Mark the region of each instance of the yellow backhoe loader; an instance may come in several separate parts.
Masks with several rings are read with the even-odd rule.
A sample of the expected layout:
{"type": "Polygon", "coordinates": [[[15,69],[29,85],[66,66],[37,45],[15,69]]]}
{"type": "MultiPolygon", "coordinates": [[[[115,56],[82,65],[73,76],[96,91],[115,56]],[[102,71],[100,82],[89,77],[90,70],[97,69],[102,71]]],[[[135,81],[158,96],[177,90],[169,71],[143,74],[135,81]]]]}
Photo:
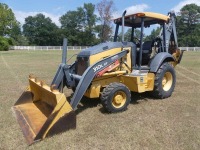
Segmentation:
{"type": "Polygon", "coordinates": [[[108,112],[113,113],[126,110],[131,100],[131,91],[140,93],[148,91],[155,97],[162,99],[169,97],[175,89],[176,77],[174,68],[181,60],[183,53],[178,48],[175,20],[175,15],[172,11],[167,15],[148,12],[137,13],[125,16],[126,10],[121,17],[114,20],[116,28],[113,42],[108,42],[97,45],[81,51],[77,56],[75,62],[70,65],[66,64],[67,44],[67,39],[64,40],[63,48],[62,61],[50,86],[47,85],[32,75],[29,76],[29,85],[22,95],[17,101],[12,108],[14,111],[19,124],[28,143],[31,144],[48,136],[65,131],[66,130],[76,128],[76,116],[75,111],[79,103],[83,96],[90,98],[100,98],[102,105],[108,112]],[[159,35],[155,39],[148,41],[144,41],[144,29],[156,24],[159,24],[162,28],[159,35]],[[124,33],[125,27],[132,28],[131,36],[129,41],[124,41],[124,33]],[[68,100],[63,93],[63,88],[66,87],[74,91],[73,96],[68,100]],[[134,37],[134,30],[140,28],[141,33],[139,38],[134,37]],[[119,27],[122,27],[122,40],[118,41],[118,35],[119,27]]]}

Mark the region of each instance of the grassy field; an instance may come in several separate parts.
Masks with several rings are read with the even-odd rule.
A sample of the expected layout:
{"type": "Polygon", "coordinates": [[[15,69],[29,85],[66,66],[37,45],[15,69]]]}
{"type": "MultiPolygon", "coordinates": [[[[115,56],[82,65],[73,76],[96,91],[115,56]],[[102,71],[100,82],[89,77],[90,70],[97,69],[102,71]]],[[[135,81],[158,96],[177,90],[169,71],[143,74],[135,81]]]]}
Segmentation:
{"type": "MultiPolygon", "coordinates": [[[[132,100],[127,111],[115,114],[106,114],[98,100],[91,100],[83,101],[81,107],[77,112],[77,129],[62,133],[29,146],[27,146],[26,142],[13,114],[11,108],[28,84],[27,80],[30,73],[37,75],[40,79],[45,80],[47,84],[50,84],[53,77],[61,60],[61,51],[9,51],[7,52],[0,52],[0,127],[0,149],[75,149],[127,149],[150,149],[154,150],[158,149],[169,150],[173,149],[188,150],[193,149],[200,150],[200,52],[185,52],[182,62],[176,69],[177,81],[175,90],[173,94],[170,98],[163,100],[156,100],[144,94],[140,94],[132,93],[132,100]]],[[[73,54],[71,51],[69,55],[73,54]]]]}

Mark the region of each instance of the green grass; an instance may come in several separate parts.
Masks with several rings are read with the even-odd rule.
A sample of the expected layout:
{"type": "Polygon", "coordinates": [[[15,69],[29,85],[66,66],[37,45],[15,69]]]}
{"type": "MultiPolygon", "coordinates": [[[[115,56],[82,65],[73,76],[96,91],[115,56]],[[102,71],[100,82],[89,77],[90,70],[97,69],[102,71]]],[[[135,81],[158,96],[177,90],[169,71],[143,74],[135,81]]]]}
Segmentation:
{"type": "MultiPolygon", "coordinates": [[[[127,111],[115,114],[108,114],[104,112],[104,110],[98,100],[84,100],[77,112],[77,129],[68,131],[54,136],[29,146],[28,147],[19,126],[11,110],[12,107],[28,84],[28,76],[31,72],[36,75],[41,79],[46,81],[47,84],[50,84],[61,61],[61,51],[10,51],[6,52],[0,52],[0,69],[1,67],[0,81],[0,149],[85,149],[157,149],[188,149],[200,149],[200,100],[200,53],[196,52],[185,52],[181,64],[176,68],[177,74],[177,81],[175,90],[173,94],[170,98],[163,100],[156,100],[144,94],[132,93],[132,101],[127,111]]],[[[74,52],[70,51],[69,55],[73,55],[74,52]]]]}
{"type": "Polygon", "coordinates": [[[192,71],[194,71],[200,74],[200,66],[199,68],[200,64],[200,52],[186,52],[188,51],[184,52],[184,61],[181,62],[181,65],[192,71]]]}

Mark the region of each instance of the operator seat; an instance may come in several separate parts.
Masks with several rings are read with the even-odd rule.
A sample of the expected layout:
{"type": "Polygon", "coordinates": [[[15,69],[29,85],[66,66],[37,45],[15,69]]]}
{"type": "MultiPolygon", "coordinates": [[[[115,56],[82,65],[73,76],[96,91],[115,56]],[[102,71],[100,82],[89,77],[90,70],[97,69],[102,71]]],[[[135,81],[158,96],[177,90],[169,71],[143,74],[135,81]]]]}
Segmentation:
{"type": "Polygon", "coordinates": [[[151,41],[146,41],[143,43],[142,56],[142,65],[148,65],[148,64],[150,60],[150,58],[152,51],[153,42],[151,41]]]}

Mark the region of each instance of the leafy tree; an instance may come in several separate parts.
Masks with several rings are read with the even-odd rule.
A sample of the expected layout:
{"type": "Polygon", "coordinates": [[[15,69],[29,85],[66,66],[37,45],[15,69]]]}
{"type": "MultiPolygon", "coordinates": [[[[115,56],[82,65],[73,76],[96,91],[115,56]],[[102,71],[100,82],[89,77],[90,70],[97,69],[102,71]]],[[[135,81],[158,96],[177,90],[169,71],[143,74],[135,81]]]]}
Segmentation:
{"type": "MultiPolygon", "coordinates": [[[[134,34],[135,37],[139,39],[140,39],[141,34],[141,30],[139,29],[135,29],[134,34]]],[[[144,34],[144,36],[145,36],[145,35],[144,34]]]]}
{"type": "Polygon", "coordinates": [[[0,51],[7,51],[9,48],[9,41],[8,40],[10,39],[0,36],[0,51]]]}
{"type": "Polygon", "coordinates": [[[46,46],[49,45],[61,45],[62,41],[61,37],[58,34],[58,29],[59,29],[56,25],[56,24],[52,22],[52,20],[48,17],[46,17],[42,14],[38,14],[35,16],[30,16],[26,18],[25,19],[25,23],[23,26],[23,32],[25,36],[26,36],[29,41],[29,44],[34,45],[46,46]]]}
{"type": "MultiPolygon", "coordinates": [[[[132,30],[133,29],[129,28],[124,35],[124,40],[127,41],[131,41],[131,36],[132,30]]],[[[135,38],[140,39],[141,31],[138,29],[134,29],[134,37],[137,37],[135,38]]],[[[118,41],[121,41],[122,39],[122,33],[120,33],[118,37],[118,41]]],[[[136,40],[134,39],[133,39],[134,41],[136,40]]]]}
{"type": "Polygon", "coordinates": [[[94,33],[95,31],[95,24],[97,20],[97,16],[94,13],[95,9],[95,5],[91,4],[93,3],[88,3],[87,5],[85,2],[83,7],[78,7],[77,10],[73,11],[68,11],[67,13],[60,17],[59,22],[60,20],[61,25],[61,29],[62,29],[64,34],[68,39],[70,45],[92,45],[96,44],[96,40],[97,41],[94,33]]]}
{"type": "Polygon", "coordinates": [[[99,13],[100,18],[102,26],[102,29],[99,35],[100,35],[100,38],[102,42],[107,41],[110,39],[112,32],[112,12],[116,9],[114,8],[114,4],[113,0],[103,0],[97,4],[97,9],[99,13]]]}
{"type": "Polygon", "coordinates": [[[13,45],[13,44],[17,43],[17,37],[21,36],[21,33],[20,24],[16,19],[13,12],[12,13],[12,9],[9,8],[8,5],[4,4],[5,3],[0,3],[0,49],[3,50],[8,50],[9,46],[9,45],[13,45]]]}
{"type": "Polygon", "coordinates": [[[158,26],[157,28],[152,30],[150,35],[146,36],[145,41],[151,41],[156,38],[159,34],[161,30],[160,26],[159,28],[158,26]]]}
{"type": "Polygon", "coordinates": [[[89,4],[84,4],[84,7],[80,7],[78,8],[78,12],[83,12],[82,18],[82,22],[83,28],[82,32],[80,32],[79,38],[86,37],[82,39],[82,44],[88,45],[92,45],[96,44],[96,38],[94,32],[95,25],[97,20],[97,16],[94,13],[95,9],[95,5],[91,4],[93,3],[87,3],[89,4]]]}
{"type": "Polygon", "coordinates": [[[200,46],[200,6],[198,6],[195,4],[189,4],[187,5],[186,5],[182,8],[180,13],[177,17],[177,26],[178,38],[179,46],[188,46],[192,47],[196,46],[200,46]]]}
{"type": "Polygon", "coordinates": [[[71,44],[69,45],[75,45],[79,42],[76,41],[78,41],[77,36],[78,33],[81,28],[80,23],[81,25],[81,20],[79,18],[78,12],[76,11],[68,11],[67,13],[60,17],[59,22],[60,20],[61,26],[62,31],[63,29],[63,34],[66,35],[67,38],[69,43],[71,44]]]}
{"type": "MultiPolygon", "coordinates": [[[[4,4],[5,3],[0,3],[0,36],[10,36],[10,34],[11,34],[13,27],[15,31],[19,26],[19,24],[16,19],[13,12],[12,13],[12,9],[9,8],[8,5],[4,4]]],[[[18,31],[19,33],[20,31],[20,27],[18,31]]]]}
{"type": "Polygon", "coordinates": [[[24,35],[23,37],[21,30],[21,26],[19,22],[17,22],[13,27],[10,33],[10,38],[11,38],[13,42],[12,41],[12,45],[24,45],[25,41],[24,43],[21,39],[24,39],[24,35]]]}
{"type": "Polygon", "coordinates": [[[126,41],[130,41],[131,40],[131,36],[132,30],[133,29],[129,28],[124,35],[124,40],[126,41]]]}
{"type": "Polygon", "coordinates": [[[16,39],[12,41],[13,44],[11,45],[20,46],[29,46],[30,45],[28,39],[23,35],[19,35],[14,38],[16,39]]]}
{"type": "MultiPolygon", "coordinates": [[[[98,38],[98,40],[97,38],[98,43],[103,42],[102,35],[104,33],[106,33],[104,32],[110,30],[110,26],[106,25],[98,24],[100,25],[96,25],[94,29],[95,32],[98,38]]],[[[113,37],[109,35],[109,38],[106,40],[110,41],[113,41],[113,37]]]]}
{"type": "Polygon", "coordinates": [[[96,25],[94,28],[94,32],[96,33],[99,38],[100,38],[102,29],[102,25],[96,25]]]}

